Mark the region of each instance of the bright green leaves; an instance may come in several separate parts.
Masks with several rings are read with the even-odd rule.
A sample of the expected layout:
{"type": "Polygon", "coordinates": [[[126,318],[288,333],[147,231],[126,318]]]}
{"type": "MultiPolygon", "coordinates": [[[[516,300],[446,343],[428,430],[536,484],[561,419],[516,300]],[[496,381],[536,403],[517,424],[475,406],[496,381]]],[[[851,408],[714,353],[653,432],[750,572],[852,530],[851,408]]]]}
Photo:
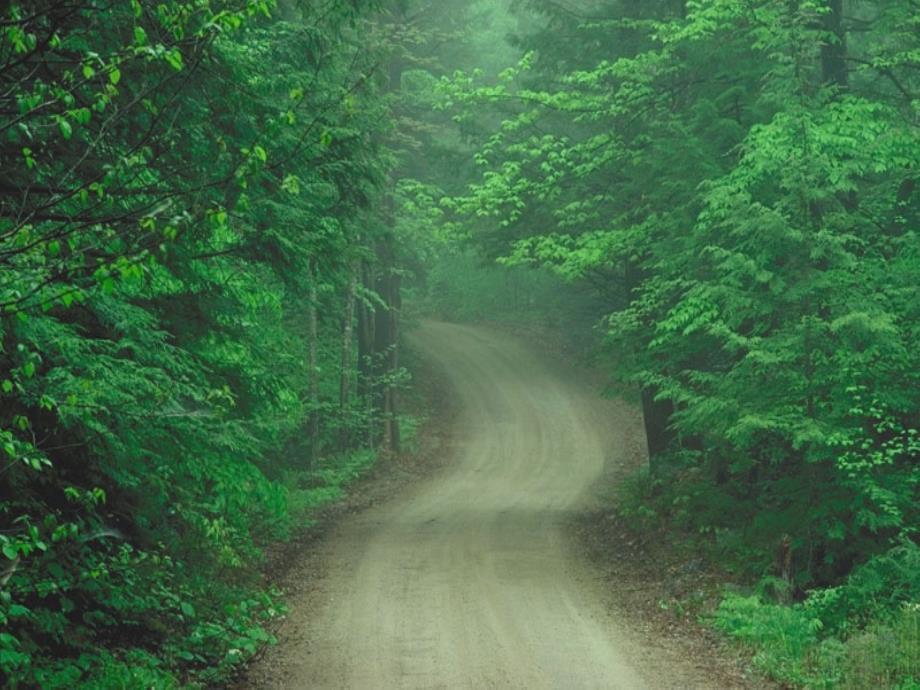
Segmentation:
{"type": "Polygon", "coordinates": [[[296,175],[286,175],[282,182],[282,189],[286,192],[295,196],[300,194],[301,185],[300,178],[296,175]]]}
{"type": "Polygon", "coordinates": [[[61,135],[65,140],[69,140],[72,136],[73,130],[71,125],[66,118],[62,117],[58,117],[57,122],[58,128],[61,135]]]}
{"type": "Polygon", "coordinates": [[[83,107],[68,111],[68,117],[74,121],[77,124],[81,126],[85,126],[89,124],[92,118],[91,109],[83,107]]]}
{"type": "Polygon", "coordinates": [[[252,146],[247,146],[241,147],[240,152],[243,157],[243,163],[235,170],[234,175],[238,181],[241,189],[248,189],[251,179],[255,178],[263,169],[268,160],[268,151],[260,144],[255,144],[252,146]]]}
{"type": "Polygon", "coordinates": [[[2,553],[6,558],[10,560],[14,560],[18,558],[19,554],[19,550],[15,544],[8,541],[3,544],[2,549],[2,553]]]}
{"type": "Polygon", "coordinates": [[[162,53],[163,57],[169,66],[176,71],[181,71],[185,65],[181,51],[177,48],[171,48],[173,49],[166,50],[162,53]]]}
{"type": "Polygon", "coordinates": [[[0,429],[0,448],[3,452],[3,456],[0,456],[0,466],[7,471],[17,465],[32,472],[39,472],[52,466],[52,462],[29,441],[22,440],[16,435],[31,431],[28,420],[20,415],[14,422],[18,427],[15,431],[0,429]]]}
{"type": "MultiPolygon", "coordinates": [[[[85,490],[70,486],[64,487],[64,496],[72,503],[89,507],[95,507],[104,504],[106,500],[106,494],[103,489],[96,487],[89,490],[85,490]]],[[[76,532],[75,526],[70,524],[65,524],[55,528],[52,538],[55,542],[63,540],[67,536],[74,536],[76,532]]]]}
{"type": "Polygon", "coordinates": [[[12,46],[15,53],[20,54],[24,54],[35,50],[37,43],[37,39],[36,35],[17,22],[11,22],[5,27],[4,32],[5,42],[12,46]]]}
{"type": "Polygon", "coordinates": [[[706,290],[691,290],[686,297],[671,309],[666,316],[654,325],[660,335],[649,343],[649,348],[657,348],[666,344],[669,338],[681,339],[700,331],[707,331],[720,322],[721,310],[714,300],[706,294],[706,290]]]}

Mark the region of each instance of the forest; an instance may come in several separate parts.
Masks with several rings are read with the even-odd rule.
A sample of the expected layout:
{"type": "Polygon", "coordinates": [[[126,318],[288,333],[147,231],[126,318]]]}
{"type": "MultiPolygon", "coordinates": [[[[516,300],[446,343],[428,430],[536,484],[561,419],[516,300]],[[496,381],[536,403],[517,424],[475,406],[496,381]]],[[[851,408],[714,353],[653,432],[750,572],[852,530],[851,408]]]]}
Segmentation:
{"type": "Polygon", "coordinates": [[[699,618],[777,687],[920,689],[920,31],[919,0],[12,0],[0,5],[0,685],[12,688],[226,688],[270,644],[290,604],[266,571],[268,550],[291,539],[373,467],[402,456],[425,421],[405,400],[420,396],[410,339],[424,320],[524,324],[571,338],[609,396],[626,395],[640,413],[648,458],[616,491],[617,509],[639,533],[670,535],[726,575],[718,604],[699,618]]]}

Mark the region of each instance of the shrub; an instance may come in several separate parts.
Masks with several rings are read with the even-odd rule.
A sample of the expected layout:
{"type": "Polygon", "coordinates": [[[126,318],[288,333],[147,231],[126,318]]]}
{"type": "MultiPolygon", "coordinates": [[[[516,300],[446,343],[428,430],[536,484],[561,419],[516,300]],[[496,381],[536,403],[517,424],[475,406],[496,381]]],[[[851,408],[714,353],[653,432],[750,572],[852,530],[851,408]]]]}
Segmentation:
{"type": "Polygon", "coordinates": [[[812,607],[800,604],[789,606],[766,603],[758,596],[745,596],[730,594],[724,599],[715,615],[715,626],[752,649],[754,664],[769,675],[785,683],[814,690],[882,688],[897,690],[914,690],[920,686],[920,608],[915,604],[907,604],[884,616],[886,622],[873,621],[861,629],[854,629],[849,637],[826,636],[825,626],[812,607]]]}

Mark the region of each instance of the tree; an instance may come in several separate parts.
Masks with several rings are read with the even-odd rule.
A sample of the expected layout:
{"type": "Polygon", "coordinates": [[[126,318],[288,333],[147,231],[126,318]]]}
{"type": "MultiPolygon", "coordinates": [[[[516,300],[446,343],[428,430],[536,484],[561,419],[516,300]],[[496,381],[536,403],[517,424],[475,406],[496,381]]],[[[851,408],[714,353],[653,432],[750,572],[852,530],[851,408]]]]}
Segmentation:
{"type": "MultiPolygon", "coordinates": [[[[290,507],[331,494],[326,477],[337,483],[366,456],[357,428],[376,432],[361,400],[339,400],[340,382],[353,374],[339,315],[351,312],[354,261],[372,254],[379,220],[389,161],[377,135],[391,126],[374,79],[381,57],[369,48],[371,10],[362,2],[331,2],[320,8],[286,2],[279,20],[264,1],[80,3],[48,0],[9,4],[0,13],[0,105],[4,178],[0,191],[0,442],[6,459],[0,467],[0,576],[5,594],[0,601],[0,672],[12,686],[169,685],[177,674],[218,681],[269,637],[260,625],[278,609],[254,578],[263,543],[283,537],[299,514],[290,507]],[[309,448],[317,471],[306,472],[309,448]]],[[[376,302],[377,294],[364,290],[362,300],[376,302]]]]}
{"type": "Polygon", "coordinates": [[[915,365],[908,345],[917,327],[915,303],[902,291],[918,265],[911,244],[918,201],[913,191],[917,144],[915,61],[907,56],[916,39],[894,25],[917,26],[911,3],[854,3],[849,17],[839,1],[780,3],[713,0],[686,4],[610,2],[570,5],[531,3],[544,18],[521,44],[533,49],[501,85],[479,85],[468,75],[443,82],[450,102],[479,109],[498,102],[516,107],[479,150],[482,179],[448,202],[468,223],[479,244],[506,262],[548,266],[570,280],[598,283],[610,306],[602,323],[621,376],[641,386],[654,473],[680,497],[679,519],[701,530],[735,535],[752,569],[769,573],[779,535],[790,534],[795,588],[840,582],[855,565],[891,548],[916,530],[916,396],[915,365]],[[572,40],[544,41],[546,32],[572,40]]]}

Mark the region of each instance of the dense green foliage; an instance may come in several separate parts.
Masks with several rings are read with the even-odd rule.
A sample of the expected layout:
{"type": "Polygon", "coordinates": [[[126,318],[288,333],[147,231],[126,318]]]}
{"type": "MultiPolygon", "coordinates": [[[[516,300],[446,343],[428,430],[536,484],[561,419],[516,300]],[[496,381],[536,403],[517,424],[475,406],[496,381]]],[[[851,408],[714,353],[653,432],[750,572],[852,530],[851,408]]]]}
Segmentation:
{"type": "MultiPolygon", "coordinates": [[[[914,690],[920,686],[917,680],[917,660],[920,655],[920,614],[915,605],[901,609],[885,621],[875,621],[845,636],[825,630],[822,610],[809,602],[790,606],[763,601],[761,597],[730,594],[722,602],[714,620],[717,628],[750,646],[755,665],[779,680],[797,687],[857,690],[865,688],[895,688],[899,690],[914,690]]],[[[847,596],[855,595],[858,602],[859,592],[846,591],[847,596]]]]}
{"type": "Polygon", "coordinates": [[[395,292],[386,289],[395,265],[387,249],[396,237],[387,215],[394,124],[384,66],[389,52],[377,16],[361,3],[302,4],[247,0],[128,2],[45,0],[7,4],[0,16],[0,154],[4,172],[0,190],[0,520],[0,676],[8,686],[168,687],[178,682],[219,680],[269,638],[262,625],[278,608],[254,577],[263,545],[286,535],[300,510],[337,496],[342,483],[373,461],[373,447],[396,448],[394,390],[401,377],[395,353],[395,292]]]}
{"type": "Polygon", "coordinates": [[[722,630],[757,647],[761,665],[785,681],[814,687],[917,686],[920,514],[920,242],[920,4],[915,0],[457,0],[82,0],[7,2],[0,11],[0,676],[11,687],[160,687],[220,681],[270,637],[263,626],[280,608],[256,576],[265,545],[288,535],[307,509],[339,496],[346,482],[400,443],[399,391],[407,382],[399,351],[403,289],[422,307],[452,318],[539,319],[575,334],[595,323],[606,368],[640,388],[652,461],[640,514],[695,533],[723,564],[759,586],[751,596],[729,595],[714,620],[722,630]]]}
{"type": "Polygon", "coordinates": [[[816,624],[808,635],[854,637],[871,617],[886,622],[917,599],[920,575],[916,568],[920,501],[920,350],[920,261],[917,224],[920,219],[920,6],[913,0],[798,0],[783,3],[754,0],[604,0],[564,3],[534,0],[521,3],[517,42],[526,56],[492,83],[466,72],[441,81],[442,104],[461,124],[489,109],[502,115],[500,124],[479,141],[479,179],[444,203],[477,248],[504,263],[547,266],[568,280],[595,285],[607,306],[598,317],[606,349],[623,379],[640,385],[652,458],[651,509],[703,537],[724,563],[768,582],[768,598],[806,600],[816,624]],[[860,582],[871,571],[878,591],[869,596],[860,582]]]}

